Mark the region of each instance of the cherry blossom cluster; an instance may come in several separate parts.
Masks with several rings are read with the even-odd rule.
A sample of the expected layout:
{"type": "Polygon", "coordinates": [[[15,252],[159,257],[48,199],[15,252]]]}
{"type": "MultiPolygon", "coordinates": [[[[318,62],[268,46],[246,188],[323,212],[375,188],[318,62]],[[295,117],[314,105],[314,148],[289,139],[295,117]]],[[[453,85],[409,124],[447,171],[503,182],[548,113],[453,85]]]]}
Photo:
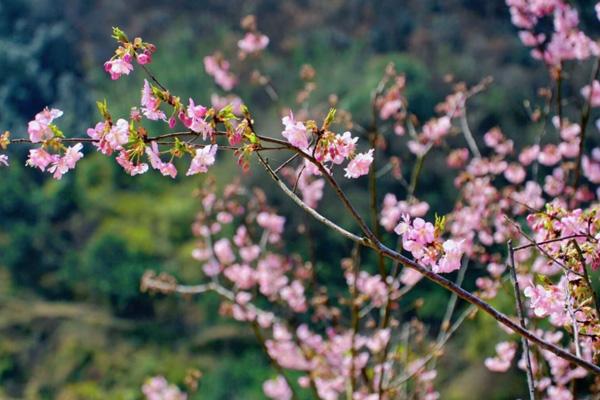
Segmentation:
{"type": "MultiPolygon", "coordinates": [[[[339,165],[349,160],[345,169],[345,178],[357,178],[368,174],[373,158],[374,148],[362,153],[356,153],[356,144],[359,137],[353,137],[349,131],[339,134],[332,132],[328,128],[335,115],[335,110],[331,109],[320,129],[314,121],[297,121],[292,113],[282,118],[282,122],[285,128],[282,134],[291,145],[308,154],[312,155],[316,161],[329,171],[333,165],[339,165]]],[[[320,176],[322,172],[312,160],[305,160],[305,172],[310,175],[320,176]]]]}
{"type": "MultiPolygon", "coordinates": [[[[232,65],[222,52],[218,51],[210,55],[205,56],[203,60],[204,68],[206,73],[213,78],[215,83],[225,91],[231,91],[237,84],[239,80],[237,74],[232,71],[232,65]]],[[[242,62],[249,56],[257,57],[269,44],[269,37],[263,34],[258,30],[256,20],[252,14],[244,18],[241,23],[242,27],[246,32],[243,38],[237,42],[239,52],[238,57],[242,62]]]]}
{"type": "Polygon", "coordinates": [[[403,249],[411,253],[415,259],[419,261],[422,265],[429,267],[433,272],[440,273],[448,273],[461,268],[461,259],[464,252],[462,242],[451,239],[443,241],[441,238],[441,232],[444,228],[444,224],[443,220],[438,219],[435,226],[431,223],[419,218],[412,220],[406,213],[393,231],[402,237],[402,245],[403,249]]]}
{"type": "Polygon", "coordinates": [[[402,136],[407,132],[404,126],[407,113],[407,101],[404,92],[406,85],[406,78],[403,74],[398,74],[395,69],[393,63],[387,66],[385,75],[380,84],[385,90],[381,95],[376,97],[376,106],[379,112],[379,119],[384,120],[394,119],[394,126],[393,130],[396,135],[402,136]],[[393,84],[388,84],[389,80],[393,84]]]}
{"type": "Polygon", "coordinates": [[[162,376],[155,376],[147,380],[142,387],[142,391],[146,399],[147,400],[187,400],[188,396],[175,385],[171,384],[162,376]]]}
{"type": "Polygon", "coordinates": [[[237,82],[237,78],[230,70],[230,63],[226,60],[222,54],[218,52],[214,54],[205,56],[203,60],[205,72],[212,77],[217,85],[219,85],[223,90],[229,91],[233,89],[237,82]]]}
{"type": "Polygon", "coordinates": [[[242,60],[249,55],[254,55],[265,49],[268,45],[270,40],[269,37],[261,33],[258,29],[256,19],[253,15],[248,15],[241,21],[242,28],[246,30],[246,33],[243,38],[239,40],[237,44],[240,51],[239,56],[242,60]]]}
{"type": "Polygon", "coordinates": [[[53,122],[57,118],[63,115],[63,111],[56,109],[46,109],[35,115],[35,119],[29,122],[28,127],[29,136],[31,143],[41,143],[40,147],[30,150],[26,165],[44,171],[48,170],[55,179],[61,179],[64,174],[75,167],[77,163],[83,156],[82,150],[83,146],[81,143],[66,147],[60,140],[64,135],[53,122]]]}
{"type": "Polygon", "coordinates": [[[125,33],[118,28],[113,28],[113,37],[118,41],[120,45],[116,50],[112,58],[104,63],[104,70],[110,75],[111,79],[115,80],[119,79],[122,75],[129,75],[133,68],[133,63],[134,59],[140,65],[145,65],[151,63],[153,54],[156,48],[152,43],[143,42],[141,38],[137,37],[131,42],[125,33]]]}
{"type": "MultiPolygon", "coordinates": [[[[373,399],[378,398],[369,387],[382,387],[382,391],[394,392],[393,382],[401,368],[396,360],[386,356],[392,343],[393,328],[367,329],[362,333],[353,331],[342,306],[349,300],[329,294],[325,283],[317,283],[313,263],[302,261],[299,255],[279,253],[285,248],[283,236],[286,232],[286,219],[276,213],[266,203],[264,193],[258,189],[249,190],[238,182],[226,186],[218,196],[211,186],[205,188],[199,193],[202,207],[192,228],[198,240],[192,256],[201,263],[208,285],[215,285],[217,293],[222,295],[221,313],[254,326],[274,364],[286,370],[300,371],[301,375],[294,384],[288,375],[280,373],[275,377],[264,382],[263,389],[266,396],[273,399],[292,399],[292,385],[314,391],[320,399],[337,399],[344,395],[351,380],[355,382],[354,399],[373,399]],[[330,327],[324,331],[318,327],[324,324],[330,327]],[[371,379],[365,378],[365,374],[374,374],[371,379]],[[235,232],[231,239],[227,232],[235,232]]],[[[349,291],[355,293],[351,302],[352,306],[360,309],[360,315],[372,315],[401,298],[401,284],[398,279],[386,278],[363,270],[357,271],[356,259],[343,259],[342,266],[349,291]]],[[[414,363],[405,366],[419,380],[414,392],[435,400],[437,395],[432,383],[436,371],[414,363]]]]}
{"type": "Polygon", "coordinates": [[[569,2],[562,0],[507,0],[506,2],[509,7],[513,24],[521,29],[519,36],[524,45],[532,48],[532,54],[534,58],[543,60],[547,64],[557,67],[564,61],[571,60],[584,60],[600,54],[600,46],[579,29],[579,18],[578,11],[569,2]],[[544,32],[540,27],[540,22],[547,18],[551,19],[554,29],[550,32],[544,32]]]}

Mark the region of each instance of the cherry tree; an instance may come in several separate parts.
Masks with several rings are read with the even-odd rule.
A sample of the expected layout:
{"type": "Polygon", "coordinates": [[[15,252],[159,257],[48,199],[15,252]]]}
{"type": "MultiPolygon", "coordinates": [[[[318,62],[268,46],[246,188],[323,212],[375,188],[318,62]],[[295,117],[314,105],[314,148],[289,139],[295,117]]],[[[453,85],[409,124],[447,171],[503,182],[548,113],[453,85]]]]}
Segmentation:
{"type": "MultiPolygon", "coordinates": [[[[435,387],[436,363],[453,334],[476,312],[495,319],[504,336],[483,364],[492,372],[507,372],[514,363],[525,372],[530,398],[567,399],[600,393],[600,309],[591,272],[600,268],[600,147],[594,147],[593,114],[600,105],[600,45],[581,30],[577,10],[566,0],[506,0],[512,20],[524,45],[531,49],[531,56],[547,67],[549,86],[540,91],[541,104],[528,108],[531,121],[541,133],[522,149],[498,127],[482,133],[470,131],[467,103],[493,83],[487,78],[472,87],[459,82],[425,123],[413,116],[405,91],[410,82],[390,64],[372,94],[372,124],[368,128],[336,129],[351,116],[333,108],[324,116],[312,120],[306,110],[284,111],[281,131],[270,135],[256,129],[251,106],[233,95],[212,98],[209,106],[191,98],[185,101],[170,92],[149,69],[156,46],[113,28],[117,50],[103,66],[112,80],[122,79],[139,69],[146,75],[139,102],[127,116],[113,116],[107,102],[97,102],[101,120],[87,131],[87,137],[72,137],[61,132],[58,123],[63,112],[52,108],[43,109],[28,123],[26,138],[14,138],[6,131],[0,138],[1,150],[16,144],[32,146],[25,164],[60,179],[82,160],[84,144],[115,160],[131,177],[156,170],[167,179],[179,175],[173,159],[189,159],[186,175],[207,174],[224,150],[233,152],[243,172],[256,165],[273,178],[269,190],[276,188],[307,215],[354,246],[338,265],[346,284],[345,294],[332,293],[318,275],[313,262],[291,252],[286,244],[286,216],[273,206],[264,188],[249,187],[243,175],[220,190],[208,182],[201,190],[201,209],[192,227],[198,243],[191,256],[199,261],[206,281],[186,286],[165,273],[148,270],[140,282],[142,291],[191,296],[214,293],[222,298],[220,313],[249,325],[277,374],[262,385],[266,397],[283,400],[296,398],[300,390],[309,391],[315,398],[367,400],[405,398],[438,399],[435,387]],[[432,338],[422,320],[402,320],[397,304],[424,278],[452,293],[437,338],[432,338]],[[428,220],[430,205],[419,198],[418,181],[427,171],[427,156],[445,153],[447,168],[454,171],[455,201],[450,213],[428,220]],[[326,189],[332,192],[355,228],[351,231],[319,210],[326,189]],[[369,211],[363,214],[344,189],[344,180],[368,187],[369,211]],[[491,304],[504,291],[514,299],[514,311],[502,312],[491,304]],[[393,193],[380,193],[380,178],[391,175],[401,189],[393,193]],[[461,288],[466,275],[477,269],[476,293],[461,288]],[[165,133],[152,136],[144,126],[151,121],[162,124],[165,133]],[[406,161],[389,151],[390,142],[407,149],[406,161]],[[583,85],[572,77],[591,68],[591,73],[583,85]],[[274,165],[272,154],[287,153],[286,161],[274,165]],[[456,316],[459,298],[470,305],[456,316]],[[563,98],[567,88],[577,92],[577,99],[563,98]],[[447,277],[455,271],[456,281],[447,277]]],[[[237,61],[229,61],[221,51],[203,58],[205,70],[224,91],[231,92],[241,81],[255,79],[270,96],[277,96],[268,77],[255,70],[251,77],[236,73],[236,68],[266,52],[270,39],[260,31],[253,16],[241,23],[246,32],[238,43],[237,61]]],[[[142,389],[147,399],[186,399],[186,394],[159,376],[146,381],[142,389]]],[[[305,66],[299,98],[311,95],[315,70],[305,66]]],[[[8,155],[1,154],[0,164],[9,165],[8,155]]]]}

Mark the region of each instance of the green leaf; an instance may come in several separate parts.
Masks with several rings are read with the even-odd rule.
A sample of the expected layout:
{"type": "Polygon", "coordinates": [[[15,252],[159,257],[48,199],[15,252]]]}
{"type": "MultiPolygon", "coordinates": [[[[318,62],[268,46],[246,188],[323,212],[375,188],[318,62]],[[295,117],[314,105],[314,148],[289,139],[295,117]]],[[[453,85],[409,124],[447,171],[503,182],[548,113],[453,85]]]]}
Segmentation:
{"type": "Polygon", "coordinates": [[[112,37],[121,42],[129,42],[129,40],[127,36],[121,29],[117,27],[113,27],[112,30],[112,37]]]}

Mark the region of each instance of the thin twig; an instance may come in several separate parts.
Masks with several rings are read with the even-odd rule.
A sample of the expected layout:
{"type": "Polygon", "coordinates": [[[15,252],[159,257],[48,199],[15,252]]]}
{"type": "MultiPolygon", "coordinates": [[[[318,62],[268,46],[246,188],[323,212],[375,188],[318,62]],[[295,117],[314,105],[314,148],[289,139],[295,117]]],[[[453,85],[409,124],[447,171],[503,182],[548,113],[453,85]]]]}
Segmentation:
{"type": "Polygon", "coordinates": [[[282,190],[289,197],[302,209],[311,215],[320,222],[341,234],[343,236],[355,242],[364,242],[364,239],[340,227],[320,214],[315,210],[304,203],[296,194],[292,192],[272,169],[264,158],[257,153],[260,162],[282,190]]]}
{"type": "Polygon", "coordinates": [[[477,158],[481,158],[481,154],[479,150],[475,140],[469,126],[466,113],[466,107],[463,107],[462,113],[461,113],[460,117],[461,129],[468,145],[471,151],[475,156],[477,158]]]}
{"type": "MultiPolygon", "coordinates": [[[[513,285],[517,309],[517,313],[521,327],[527,329],[524,313],[524,309],[520,291],[519,284],[516,273],[516,268],[514,258],[514,249],[512,246],[512,241],[508,240],[507,247],[509,255],[509,263],[511,280],[513,285]]],[[[521,337],[522,346],[525,354],[527,379],[530,400],[536,400],[535,386],[533,376],[533,371],[531,361],[529,344],[526,338],[521,337]]],[[[577,353],[578,358],[582,356],[577,353]]]]}
{"type": "Polygon", "coordinates": [[[590,237],[586,234],[572,234],[574,235],[570,235],[553,239],[551,239],[539,242],[535,242],[524,245],[513,247],[513,251],[517,252],[518,251],[547,244],[568,240],[576,238],[588,238],[590,237]]]}
{"type": "Polygon", "coordinates": [[[573,239],[571,242],[576,250],[580,264],[581,263],[583,273],[583,277],[590,291],[596,312],[597,319],[600,320],[600,308],[598,300],[597,295],[592,284],[589,274],[587,270],[584,256],[582,251],[577,241],[573,239]]]}

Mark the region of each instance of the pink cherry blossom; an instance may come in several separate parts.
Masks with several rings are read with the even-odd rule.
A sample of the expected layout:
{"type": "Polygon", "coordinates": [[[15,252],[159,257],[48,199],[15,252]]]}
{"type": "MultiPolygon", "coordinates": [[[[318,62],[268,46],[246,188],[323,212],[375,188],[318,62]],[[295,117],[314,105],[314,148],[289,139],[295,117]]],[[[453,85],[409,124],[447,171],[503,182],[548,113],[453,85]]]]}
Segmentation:
{"type": "Polygon", "coordinates": [[[346,131],[341,135],[336,135],[334,139],[332,144],[328,150],[324,161],[330,161],[336,164],[341,164],[345,159],[350,158],[354,154],[358,137],[352,137],[350,132],[346,131]]]}
{"type": "Polygon", "coordinates": [[[298,182],[298,189],[301,191],[302,199],[306,205],[312,208],[316,208],[319,202],[323,196],[323,191],[325,184],[325,179],[319,179],[313,180],[309,182],[308,174],[302,174],[298,182]]]}
{"type": "Polygon", "coordinates": [[[520,165],[516,163],[512,163],[505,169],[504,174],[505,178],[511,183],[516,184],[522,183],[525,179],[526,175],[525,169],[520,165]]]}
{"type": "Polygon", "coordinates": [[[282,375],[278,375],[276,378],[268,380],[263,383],[263,390],[266,396],[274,400],[290,400],[292,397],[292,392],[285,379],[282,375]]]}
{"type": "Polygon", "coordinates": [[[378,353],[384,349],[390,341],[391,335],[391,329],[387,328],[388,329],[382,329],[377,331],[372,337],[367,340],[366,345],[372,353],[378,353]]]}
{"type": "Polygon", "coordinates": [[[304,287],[298,280],[294,280],[290,285],[283,288],[280,293],[283,300],[287,302],[290,308],[296,312],[301,313],[305,312],[307,310],[307,306],[306,299],[304,295],[304,287]]]}
{"type": "Polygon", "coordinates": [[[443,243],[444,254],[437,264],[433,266],[432,271],[438,273],[448,273],[460,269],[461,265],[461,260],[463,253],[462,242],[457,242],[451,239],[449,239],[443,243]]]}
{"type": "Polygon", "coordinates": [[[144,116],[150,120],[167,120],[164,112],[159,109],[160,104],[160,100],[153,95],[150,85],[145,78],[143,88],[141,92],[141,111],[144,115],[144,116]]]}
{"type": "Polygon", "coordinates": [[[485,362],[485,366],[490,370],[496,372],[505,372],[509,369],[516,352],[517,345],[512,342],[501,342],[496,345],[496,357],[486,358],[485,362]]]}
{"type": "Polygon", "coordinates": [[[35,116],[35,120],[41,123],[42,124],[47,125],[51,124],[54,120],[62,116],[64,112],[58,109],[48,109],[47,107],[45,108],[35,116]]]}
{"type": "Polygon", "coordinates": [[[429,121],[423,126],[423,136],[427,139],[432,142],[437,142],[448,134],[452,125],[451,124],[451,119],[447,116],[445,116],[440,118],[429,121]]]}
{"type": "Polygon", "coordinates": [[[238,288],[243,289],[249,289],[253,287],[256,283],[256,272],[253,268],[246,264],[233,264],[225,269],[224,272],[225,277],[234,283],[238,288]]]}
{"type": "Polygon", "coordinates": [[[188,176],[193,175],[199,173],[205,173],[208,171],[208,167],[212,166],[215,162],[215,156],[218,146],[216,144],[205,146],[196,150],[196,153],[186,174],[188,176]]]}
{"type": "Polygon", "coordinates": [[[136,59],[139,64],[141,65],[145,65],[151,63],[152,59],[152,55],[151,52],[147,51],[143,53],[141,53],[136,55],[136,59]]]}
{"type": "Polygon", "coordinates": [[[581,94],[586,100],[590,98],[591,106],[594,107],[600,107],[600,81],[594,79],[591,86],[587,85],[581,89],[581,94]]]}
{"type": "Polygon", "coordinates": [[[225,60],[220,56],[215,55],[205,56],[203,60],[205,69],[208,74],[214,78],[215,82],[225,90],[229,91],[235,86],[236,82],[236,78],[229,70],[229,62],[225,60]]]}
{"type": "Polygon", "coordinates": [[[422,143],[418,141],[414,140],[411,140],[407,142],[407,146],[410,152],[414,154],[415,156],[420,157],[424,155],[429,149],[430,148],[430,144],[426,143],[422,143]]]}
{"type": "Polygon", "coordinates": [[[95,127],[87,129],[87,135],[95,140],[93,144],[101,153],[107,155],[111,155],[114,149],[105,138],[109,130],[108,125],[104,122],[98,122],[95,127]]]}
{"type": "Polygon", "coordinates": [[[368,174],[370,166],[373,161],[373,155],[374,149],[370,149],[367,153],[359,153],[350,161],[345,169],[345,178],[357,178],[364,175],[368,174]]]}
{"type": "Polygon", "coordinates": [[[243,247],[239,249],[239,253],[242,260],[248,263],[250,263],[255,260],[259,257],[261,251],[260,246],[256,245],[252,245],[252,246],[243,247]]]}
{"type": "Polygon", "coordinates": [[[557,164],[561,159],[561,154],[557,146],[553,144],[547,144],[538,155],[538,160],[540,164],[547,166],[551,166],[557,164]]]}
{"type": "Polygon", "coordinates": [[[221,272],[222,268],[220,263],[213,259],[212,259],[207,262],[207,263],[203,265],[202,270],[208,277],[214,277],[218,275],[221,272]]]}
{"type": "Polygon", "coordinates": [[[417,271],[409,268],[405,268],[402,272],[400,278],[400,282],[405,285],[408,286],[413,286],[420,281],[423,277],[423,275],[417,271]]]}
{"type": "Polygon", "coordinates": [[[213,248],[214,246],[214,251],[215,255],[219,261],[223,264],[227,265],[233,263],[235,260],[235,256],[231,247],[230,241],[226,238],[222,238],[215,242],[213,248]]]}
{"type": "Polygon", "coordinates": [[[117,80],[123,75],[128,75],[133,70],[133,66],[131,63],[131,57],[128,53],[122,58],[118,58],[110,60],[104,63],[104,67],[105,71],[110,75],[112,80],[117,80]]]}
{"type": "Polygon", "coordinates": [[[5,166],[9,166],[8,156],[3,154],[1,154],[0,157],[0,164],[5,166]]]}
{"type": "Polygon", "coordinates": [[[565,303],[566,295],[564,291],[564,281],[559,285],[551,285],[547,287],[539,285],[531,285],[524,289],[524,296],[530,299],[530,306],[534,312],[535,316],[539,318],[550,316],[550,322],[555,325],[560,326],[567,321],[567,314],[565,308],[565,303]]]}
{"type": "Polygon", "coordinates": [[[142,387],[142,391],[146,399],[147,400],[187,400],[187,394],[181,392],[177,386],[170,384],[163,376],[156,376],[147,380],[142,387]]]}
{"type": "Polygon", "coordinates": [[[579,148],[580,138],[576,138],[568,142],[561,142],[558,147],[561,154],[563,158],[576,158],[579,152],[579,148]]]}
{"type": "Polygon", "coordinates": [[[203,118],[206,116],[207,108],[201,105],[196,105],[193,99],[189,97],[189,103],[187,108],[185,112],[180,112],[179,117],[185,126],[191,130],[198,133],[202,133],[203,139],[205,140],[213,135],[214,131],[210,124],[203,118]]]}
{"type": "Polygon", "coordinates": [[[446,160],[447,165],[452,168],[458,169],[464,167],[469,157],[469,150],[466,148],[461,148],[452,151],[448,156],[446,160]]]}
{"type": "Polygon", "coordinates": [[[295,120],[293,115],[291,112],[290,115],[282,118],[282,122],[285,128],[281,134],[287,139],[290,144],[303,150],[307,150],[309,143],[308,133],[307,129],[303,123],[295,120]]]}
{"type": "Polygon", "coordinates": [[[547,391],[548,395],[548,399],[557,400],[573,400],[573,396],[571,392],[572,391],[565,387],[555,386],[550,386],[547,391]]]}
{"type": "Polygon", "coordinates": [[[403,236],[404,249],[412,252],[414,249],[423,247],[425,245],[433,242],[435,237],[434,235],[435,229],[433,225],[429,222],[427,222],[421,218],[415,218],[411,225],[409,216],[405,216],[404,220],[398,224],[394,230],[396,233],[403,236]]]}
{"type": "Polygon", "coordinates": [[[177,170],[173,163],[169,162],[164,162],[160,159],[160,155],[158,145],[154,140],[150,147],[146,147],[146,153],[150,161],[152,168],[159,170],[163,176],[170,176],[173,178],[175,178],[177,174],[177,170]]]}
{"type": "Polygon", "coordinates": [[[28,160],[26,161],[26,165],[32,167],[40,169],[41,171],[45,171],[46,168],[57,159],[58,155],[52,155],[42,148],[38,148],[36,149],[31,149],[29,152],[28,160]]]}
{"type": "Polygon", "coordinates": [[[285,221],[285,217],[277,215],[273,213],[262,212],[257,215],[256,220],[259,226],[260,226],[272,233],[279,234],[283,232],[285,221]]]}
{"type": "MultiPolygon", "coordinates": [[[[368,274],[366,271],[361,271],[358,276],[355,283],[357,290],[368,298],[377,307],[384,305],[388,297],[388,290],[387,286],[379,274],[373,275],[368,274]]],[[[354,275],[352,274],[346,274],[346,281],[349,286],[353,285],[354,275]]]]}
{"type": "Polygon", "coordinates": [[[58,158],[54,158],[48,170],[49,172],[53,174],[53,178],[60,180],[65,173],[70,169],[74,169],[77,162],[79,160],[83,157],[83,152],[82,154],[80,150],[84,147],[81,143],[77,143],[76,145],[68,147],[65,152],[64,156],[58,158]]]}
{"type": "Polygon", "coordinates": [[[380,109],[379,115],[382,120],[386,120],[390,118],[399,111],[402,107],[402,103],[401,99],[393,99],[384,102],[380,109]]]}
{"type": "Polygon", "coordinates": [[[258,52],[266,48],[269,43],[269,39],[266,35],[252,32],[247,32],[243,39],[239,40],[237,44],[241,51],[249,54],[258,52]]]}
{"type": "Polygon", "coordinates": [[[590,182],[595,183],[600,183],[600,162],[596,160],[592,157],[588,157],[587,155],[582,157],[582,169],[585,176],[590,182]]]}
{"type": "Polygon", "coordinates": [[[580,132],[580,128],[579,124],[571,123],[567,120],[562,119],[562,127],[560,124],[559,118],[560,117],[556,116],[552,118],[552,122],[556,129],[560,130],[560,135],[563,140],[567,141],[571,141],[577,138],[580,132]]]}
{"type": "Polygon", "coordinates": [[[116,123],[112,127],[108,133],[103,137],[109,147],[113,150],[121,150],[123,145],[127,144],[129,140],[129,122],[124,119],[118,119],[116,123]]]}
{"type": "Polygon", "coordinates": [[[527,166],[529,165],[538,158],[539,153],[540,149],[538,145],[536,145],[529,147],[525,147],[522,151],[519,156],[519,161],[523,166],[527,166]]]}
{"type": "Polygon", "coordinates": [[[55,119],[63,115],[62,111],[58,109],[50,109],[46,108],[36,115],[34,120],[30,121],[28,124],[28,131],[29,137],[32,143],[37,143],[46,140],[51,139],[54,135],[50,126],[55,119]]]}
{"type": "Polygon", "coordinates": [[[145,163],[140,163],[134,164],[130,159],[125,150],[121,150],[119,154],[116,158],[117,163],[122,166],[127,173],[132,176],[139,175],[145,173],[148,169],[148,165],[145,163]]]}

